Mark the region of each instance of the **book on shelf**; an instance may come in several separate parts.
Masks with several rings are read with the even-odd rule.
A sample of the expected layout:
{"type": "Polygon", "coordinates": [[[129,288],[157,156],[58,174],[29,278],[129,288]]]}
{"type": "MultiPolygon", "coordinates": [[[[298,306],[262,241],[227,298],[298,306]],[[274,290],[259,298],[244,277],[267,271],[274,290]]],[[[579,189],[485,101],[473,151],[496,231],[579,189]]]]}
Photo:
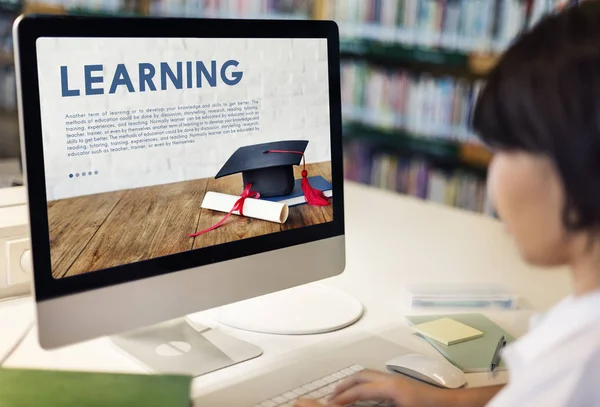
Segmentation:
{"type": "Polygon", "coordinates": [[[108,14],[117,14],[123,12],[136,12],[135,6],[138,5],[139,1],[115,0],[26,0],[29,7],[36,9],[36,6],[49,6],[49,8],[56,8],[58,11],[61,7],[66,12],[70,11],[75,12],[80,12],[84,11],[89,12],[100,12],[108,14]]]}
{"type": "Polygon", "coordinates": [[[16,112],[17,107],[16,90],[16,80],[14,68],[13,66],[0,66],[0,110],[7,112],[16,112]]]}
{"type": "Polygon", "coordinates": [[[153,16],[185,17],[192,18],[260,18],[264,19],[271,18],[299,18],[306,19],[312,17],[311,0],[180,0],[176,1],[168,0],[148,0],[150,5],[149,10],[143,10],[142,1],[112,0],[28,0],[29,5],[50,5],[77,12],[100,12],[109,14],[132,13],[148,13],[153,16]]]}
{"type": "Polygon", "coordinates": [[[169,0],[152,0],[151,10],[151,14],[165,16],[196,17],[219,18],[249,18],[266,19],[273,18],[284,19],[288,18],[297,19],[308,19],[312,16],[311,2],[307,0],[200,0],[182,0],[177,2],[169,0]]]}
{"type": "Polygon", "coordinates": [[[430,47],[440,47],[468,52],[500,52],[525,27],[528,16],[527,3],[522,0],[370,0],[334,0],[327,6],[326,18],[336,20],[340,25],[340,33],[343,38],[357,38],[430,47]]]}
{"type": "Polygon", "coordinates": [[[341,37],[347,39],[362,39],[405,44],[426,47],[437,47],[469,53],[473,52],[500,53],[524,30],[530,28],[546,15],[586,0],[532,0],[530,8],[528,0],[343,0],[336,0],[331,2],[327,8],[326,18],[339,22],[341,37]]]}
{"type": "Polygon", "coordinates": [[[358,122],[378,128],[400,130],[424,137],[471,143],[480,143],[468,127],[475,103],[484,81],[479,80],[471,82],[462,79],[445,76],[435,77],[425,72],[420,74],[402,70],[389,70],[362,62],[346,61],[342,63],[341,72],[343,116],[345,120],[358,122]]]}
{"type": "Polygon", "coordinates": [[[487,193],[485,180],[482,176],[459,169],[438,168],[434,163],[420,158],[403,156],[390,152],[380,151],[358,141],[346,142],[344,150],[345,170],[345,178],[351,180],[442,204],[492,216],[494,215],[492,205],[487,193]]]}
{"type": "Polygon", "coordinates": [[[0,110],[5,111],[16,111],[16,79],[13,61],[12,32],[12,26],[16,15],[11,13],[4,14],[0,12],[0,110]]]}

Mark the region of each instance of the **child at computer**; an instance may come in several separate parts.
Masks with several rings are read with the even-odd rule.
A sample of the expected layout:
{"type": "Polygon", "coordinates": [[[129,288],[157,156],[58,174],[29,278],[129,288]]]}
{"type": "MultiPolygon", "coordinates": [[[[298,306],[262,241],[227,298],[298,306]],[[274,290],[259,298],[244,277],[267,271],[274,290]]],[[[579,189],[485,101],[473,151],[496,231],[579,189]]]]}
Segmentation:
{"type": "MultiPolygon", "coordinates": [[[[358,373],[339,386],[329,404],[333,406],[343,406],[359,400],[387,400],[399,407],[530,407],[600,407],[600,1],[589,0],[547,18],[515,41],[489,75],[474,112],[473,128],[495,152],[488,174],[489,189],[497,211],[525,261],[544,268],[566,265],[570,267],[574,292],[535,322],[529,333],[505,349],[502,356],[509,368],[510,379],[506,386],[452,390],[440,389],[401,376],[368,371],[358,373]]],[[[296,403],[296,407],[316,407],[322,404],[307,400],[296,403]]],[[[542,276],[537,284],[545,284],[542,276]]]]}

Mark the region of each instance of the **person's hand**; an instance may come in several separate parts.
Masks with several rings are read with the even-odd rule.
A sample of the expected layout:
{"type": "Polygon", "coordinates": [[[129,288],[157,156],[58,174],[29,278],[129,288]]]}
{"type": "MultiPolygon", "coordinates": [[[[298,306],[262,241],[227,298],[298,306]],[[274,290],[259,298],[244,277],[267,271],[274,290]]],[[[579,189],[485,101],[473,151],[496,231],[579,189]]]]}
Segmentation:
{"type": "MultiPolygon", "coordinates": [[[[338,385],[326,406],[334,407],[348,405],[359,401],[380,400],[393,402],[396,407],[428,407],[435,404],[437,400],[442,400],[444,390],[397,374],[387,374],[369,370],[365,370],[351,376],[338,385]]],[[[299,400],[294,407],[324,407],[321,403],[310,400],[299,400]]]]}
{"type": "MultiPolygon", "coordinates": [[[[302,399],[297,401],[294,405],[294,407],[323,407],[325,406],[321,403],[317,401],[308,399],[302,399]]],[[[332,406],[328,405],[328,407],[332,406]]],[[[338,406],[333,406],[336,407],[338,406]]]]}
{"type": "Polygon", "coordinates": [[[383,373],[370,370],[365,370],[351,376],[340,384],[336,389],[331,399],[331,404],[342,406],[359,401],[372,400],[381,400],[393,402],[396,407],[422,407],[431,405],[432,401],[438,399],[442,390],[436,387],[396,374],[383,373]]]}

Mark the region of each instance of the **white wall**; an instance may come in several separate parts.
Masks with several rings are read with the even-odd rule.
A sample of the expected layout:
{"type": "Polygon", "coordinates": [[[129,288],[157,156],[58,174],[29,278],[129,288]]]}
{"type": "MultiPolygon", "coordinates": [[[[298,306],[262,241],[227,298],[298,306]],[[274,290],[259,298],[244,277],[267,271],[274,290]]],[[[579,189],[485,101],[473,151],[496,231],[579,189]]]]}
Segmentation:
{"type": "Polygon", "coordinates": [[[231,154],[240,146],[287,139],[309,140],[306,156],[307,162],[330,161],[330,151],[327,48],[326,40],[316,39],[156,39],[40,38],[37,45],[44,150],[48,200],[209,177],[213,177],[231,154]],[[260,100],[260,131],[204,137],[191,144],[79,157],[68,157],[65,130],[65,114],[100,112],[110,110],[155,108],[253,99],[260,100]],[[242,82],[232,87],[220,82],[214,87],[160,90],[160,81],[156,80],[158,91],[139,93],[138,63],[149,62],[158,67],[161,62],[167,62],[174,68],[177,61],[204,61],[208,67],[214,58],[218,67],[229,58],[239,61],[239,67],[228,70],[243,70],[242,82]],[[103,95],[84,95],[83,65],[104,64],[105,82],[93,86],[107,89],[103,95]],[[136,92],[131,93],[122,85],[115,94],[107,94],[114,71],[119,62],[126,65],[136,92]],[[69,89],[81,89],[81,96],[62,97],[60,69],[65,64],[68,68],[69,89]],[[97,175],[69,178],[69,173],[98,171],[97,175]]]}

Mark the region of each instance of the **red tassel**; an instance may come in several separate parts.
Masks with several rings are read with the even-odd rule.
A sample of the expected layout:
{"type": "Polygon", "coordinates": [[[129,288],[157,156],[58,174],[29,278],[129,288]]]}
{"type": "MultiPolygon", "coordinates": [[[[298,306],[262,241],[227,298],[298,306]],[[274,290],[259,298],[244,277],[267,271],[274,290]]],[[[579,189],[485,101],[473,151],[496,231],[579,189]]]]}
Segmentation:
{"type": "Polygon", "coordinates": [[[316,189],[311,186],[308,180],[308,173],[306,169],[304,153],[299,151],[279,150],[268,150],[267,153],[286,153],[297,154],[302,155],[302,166],[303,164],[301,187],[304,193],[305,199],[307,204],[317,206],[329,206],[330,204],[328,198],[324,195],[322,191],[316,189]]]}
{"type": "Polygon", "coordinates": [[[313,188],[310,184],[307,177],[308,174],[306,170],[302,170],[302,177],[301,186],[305,196],[306,201],[309,205],[322,206],[328,206],[330,203],[326,196],[324,195],[322,191],[313,188]]]}

